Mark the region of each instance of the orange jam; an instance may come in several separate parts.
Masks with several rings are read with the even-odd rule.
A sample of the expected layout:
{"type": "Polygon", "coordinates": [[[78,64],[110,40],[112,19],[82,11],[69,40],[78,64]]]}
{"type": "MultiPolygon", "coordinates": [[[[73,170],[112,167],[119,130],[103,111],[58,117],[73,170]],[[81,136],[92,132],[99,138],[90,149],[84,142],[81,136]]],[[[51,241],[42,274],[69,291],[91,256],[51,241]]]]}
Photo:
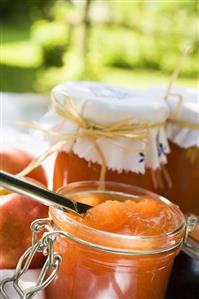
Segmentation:
{"type": "Polygon", "coordinates": [[[166,166],[172,182],[172,188],[168,188],[165,184],[164,188],[158,190],[155,192],[159,193],[178,205],[184,213],[194,213],[199,216],[199,148],[195,146],[186,149],[182,148],[175,144],[170,142],[171,152],[168,156],[168,162],[166,166]]]}
{"type": "Polygon", "coordinates": [[[46,290],[47,299],[57,298],[62,299],[163,299],[165,294],[168,281],[174,258],[177,254],[184,235],[184,229],[185,225],[184,218],[178,207],[165,200],[161,200],[156,196],[141,189],[122,184],[112,183],[105,183],[105,190],[98,188],[100,183],[86,183],[74,184],[74,190],[69,186],[62,189],[61,193],[77,200],[81,197],[83,201],[99,203],[82,215],[78,215],[52,209],[50,213],[54,223],[52,228],[66,233],[56,238],[55,251],[61,253],[63,260],[55,280],[50,284],[46,290]],[[78,185],[82,186],[82,192],[78,185]]]}
{"type": "MultiPolygon", "coordinates": [[[[99,180],[101,166],[96,163],[88,162],[84,159],[79,157],[72,153],[63,152],[59,152],[55,162],[53,184],[53,188],[55,191],[69,183],[81,181],[88,181],[99,180]]],[[[151,190],[153,186],[151,177],[151,173],[149,169],[145,170],[145,174],[139,174],[129,171],[124,171],[120,172],[114,171],[110,169],[106,169],[106,181],[111,181],[124,183],[141,187],[147,189],[151,190]]]]}
{"type": "MultiPolygon", "coordinates": [[[[148,197],[140,197],[135,200],[128,199],[124,201],[119,201],[121,196],[117,196],[120,198],[108,200],[90,209],[83,217],[74,215],[69,215],[74,219],[82,224],[92,227],[99,230],[104,231],[120,234],[129,235],[140,236],[138,235],[149,236],[158,235],[166,233],[175,229],[176,225],[176,220],[173,212],[164,202],[158,201],[152,198],[148,197]]],[[[103,196],[104,200],[106,200],[106,196],[103,196]]]]}

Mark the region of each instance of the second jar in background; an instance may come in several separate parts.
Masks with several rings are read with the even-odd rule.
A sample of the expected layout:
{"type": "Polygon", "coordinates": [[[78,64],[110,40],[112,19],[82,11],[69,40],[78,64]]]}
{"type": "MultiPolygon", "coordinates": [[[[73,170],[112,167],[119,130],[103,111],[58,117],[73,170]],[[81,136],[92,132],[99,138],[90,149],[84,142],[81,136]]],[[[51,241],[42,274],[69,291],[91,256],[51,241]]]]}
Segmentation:
{"type": "MultiPolygon", "coordinates": [[[[161,194],[180,206],[181,210],[185,213],[193,213],[199,216],[199,95],[198,90],[189,88],[172,88],[171,93],[167,98],[167,102],[170,109],[170,116],[167,123],[166,132],[169,142],[170,148],[170,152],[167,157],[168,161],[166,167],[171,180],[172,185],[169,189],[167,185],[165,185],[155,191],[161,194]]],[[[166,88],[153,88],[148,92],[161,100],[164,97],[166,88]]]]}

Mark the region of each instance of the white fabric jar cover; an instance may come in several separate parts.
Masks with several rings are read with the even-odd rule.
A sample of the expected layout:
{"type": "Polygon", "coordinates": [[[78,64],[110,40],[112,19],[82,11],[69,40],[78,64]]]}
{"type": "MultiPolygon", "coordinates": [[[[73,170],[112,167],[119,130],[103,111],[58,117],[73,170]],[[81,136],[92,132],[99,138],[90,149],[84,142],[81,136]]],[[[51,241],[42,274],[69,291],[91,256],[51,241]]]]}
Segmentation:
{"type": "MultiPolygon", "coordinates": [[[[147,166],[153,170],[158,169],[160,165],[166,163],[166,155],[169,151],[169,148],[165,132],[164,126],[158,126],[158,124],[165,122],[169,114],[168,104],[163,100],[148,96],[141,92],[126,88],[121,88],[99,83],[83,82],[70,82],[55,87],[52,92],[52,98],[63,104],[66,97],[68,96],[72,99],[83,118],[98,125],[110,125],[128,118],[132,119],[131,124],[142,124],[147,122],[149,125],[147,140],[144,142],[140,140],[130,139],[125,137],[109,138],[100,137],[96,141],[104,155],[107,168],[120,172],[124,170],[139,173],[144,173],[147,166]],[[150,128],[150,123],[157,126],[150,128]]],[[[77,132],[82,129],[76,124],[68,121],[56,113],[52,106],[48,112],[40,121],[39,126],[50,132],[58,132],[60,135],[47,134],[46,137],[51,146],[57,143],[62,138],[63,134],[69,134],[77,132]]],[[[67,152],[71,151],[80,157],[93,162],[101,164],[101,160],[89,139],[86,137],[72,140],[62,150],[67,152]]]]}
{"type": "MultiPolygon", "coordinates": [[[[177,88],[173,88],[170,90],[170,94],[167,99],[167,104],[168,102],[170,112],[170,116],[173,121],[167,123],[166,129],[166,133],[169,140],[183,148],[188,148],[194,146],[199,147],[199,90],[192,88],[185,88],[179,87],[177,88]],[[176,112],[176,109],[179,99],[176,95],[180,95],[182,97],[182,101],[176,112]],[[198,128],[192,128],[188,127],[188,123],[194,127],[195,126],[198,128]],[[187,127],[185,126],[187,122],[187,127]],[[182,125],[179,123],[182,122],[182,125]]],[[[146,94],[153,96],[161,101],[164,97],[166,93],[166,87],[161,86],[157,86],[146,90],[146,94]]]]}

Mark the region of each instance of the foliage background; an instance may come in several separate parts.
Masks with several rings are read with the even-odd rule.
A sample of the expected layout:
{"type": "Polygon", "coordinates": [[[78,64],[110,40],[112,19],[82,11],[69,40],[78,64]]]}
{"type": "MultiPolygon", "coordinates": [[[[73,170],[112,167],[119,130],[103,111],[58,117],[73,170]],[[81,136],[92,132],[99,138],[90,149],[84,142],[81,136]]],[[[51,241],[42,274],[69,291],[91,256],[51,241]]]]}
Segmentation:
{"type": "Polygon", "coordinates": [[[44,92],[48,93],[55,84],[71,80],[92,80],[103,81],[115,84],[143,87],[152,84],[167,83],[171,74],[175,67],[182,49],[187,45],[191,45],[192,49],[183,66],[178,80],[175,84],[194,86],[198,85],[199,58],[198,47],[199,43],[198,24],[199,1],[195,0],[179,1],[162,1],[148,0],[144,1],[120,0],[78,0],[74,1],[60,0],[1,0],[0,5],[2,36],[1,70],[2,74],[1,87],[2,91],[35,92],[44,92]]]}

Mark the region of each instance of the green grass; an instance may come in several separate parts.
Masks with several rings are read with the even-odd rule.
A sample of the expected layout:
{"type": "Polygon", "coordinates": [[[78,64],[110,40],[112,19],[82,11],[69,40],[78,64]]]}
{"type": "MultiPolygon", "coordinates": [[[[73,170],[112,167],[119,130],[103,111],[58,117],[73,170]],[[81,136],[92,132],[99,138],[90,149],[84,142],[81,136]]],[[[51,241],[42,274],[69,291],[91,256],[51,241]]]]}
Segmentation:
{"type": "MultiPolygon", "coordinates": [[[[38,67],[32,67],[26,68],[14,66],[6,65],[2,65],[1,68],[2,78],[1,91],[26,92],[48,92],[57,84],[73,80],[78,80],[78,77],[72,74],[68,68],[52,68],[48,70],[43,70],[38,67]]],[[[143,88],[152,85],[164,84],[168,84],[169,76],[164,75],[159,72],[151,71],[136,71],[138,70],[133,71],[111,68],[105,68],[102,73],[100,80],[107,83],[114,84],[122,86],[126,86],[139,88],[143,88]]],[[[192,79],[180,78],[176,81],[176,85],[190,87],[198,87],[198,83],[197,79],[192,79]]]]}
{"type": "MultiPolygon", "coordinates": [[[[96,76],[96,73],[91,71],[89,74],[84,74],[84,76],[80,73],[78,73],[78,65],[70,64],[69,65],[61,68],[51,68],[46,71],[40,71],[40,75],[35,86],[38,91],[43,92],[50,91],[56,84],[60,84],[68,81],[79,80],[86,80],[101,81],[106,83],[137,88],[141,89],[153,85],[167,85],[171,77],[158,71],[144,70],[126,70],[107,67],[102,68],[101,67],[96,76]]],[[[176,82],[175,86],[198,87],[198,79],[179,77],[176,82]]]]}

